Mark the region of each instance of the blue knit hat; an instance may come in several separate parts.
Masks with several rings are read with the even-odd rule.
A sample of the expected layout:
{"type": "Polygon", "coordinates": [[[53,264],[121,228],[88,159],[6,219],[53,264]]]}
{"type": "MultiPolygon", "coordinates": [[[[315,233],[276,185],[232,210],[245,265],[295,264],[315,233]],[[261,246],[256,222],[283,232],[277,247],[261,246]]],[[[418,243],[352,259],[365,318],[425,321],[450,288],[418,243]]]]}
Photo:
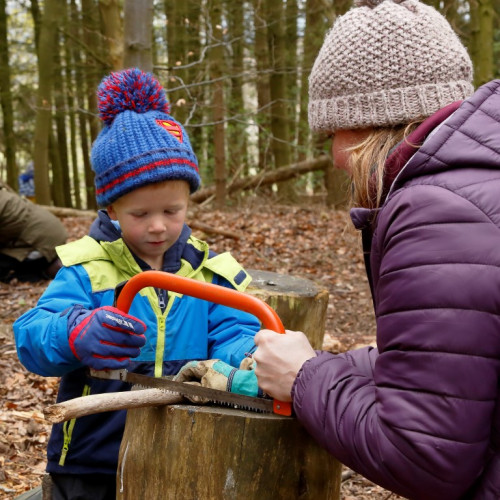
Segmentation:
{"type": "Polygon", "coordinates": [[[98,205],[105,207],[111,204],[120,197],[142,186],[167,180],[184,180],[189,183],[191,193],[198,189],[200,181],[197,159],[191,147],[189,139],[182,125],[169,115],[169,108],[164,90],[154,76],[137,69],[129,69],[113,73],[103,79],[97,90],[99,114],[105,125],[92,146],[91,161],[95,176],[96,196],[98,205]]]}

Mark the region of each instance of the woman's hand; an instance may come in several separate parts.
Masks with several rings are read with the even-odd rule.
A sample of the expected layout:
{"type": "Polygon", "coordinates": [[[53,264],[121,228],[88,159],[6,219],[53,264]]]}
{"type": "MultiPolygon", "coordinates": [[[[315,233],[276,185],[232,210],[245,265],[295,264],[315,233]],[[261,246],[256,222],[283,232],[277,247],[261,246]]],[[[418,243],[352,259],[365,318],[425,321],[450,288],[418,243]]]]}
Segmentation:
{"type": "Polygon", "coordinates": [[[260,388],[270,396],[281,401],[291,401],[291,389],[298,372],[305,361],[317,356],[303,332],[287,331],[284,335],[268,330],[261,330],[255,337],[257,349],[253,354],[253,358],[256,362],[255,370],[260,388]]]}

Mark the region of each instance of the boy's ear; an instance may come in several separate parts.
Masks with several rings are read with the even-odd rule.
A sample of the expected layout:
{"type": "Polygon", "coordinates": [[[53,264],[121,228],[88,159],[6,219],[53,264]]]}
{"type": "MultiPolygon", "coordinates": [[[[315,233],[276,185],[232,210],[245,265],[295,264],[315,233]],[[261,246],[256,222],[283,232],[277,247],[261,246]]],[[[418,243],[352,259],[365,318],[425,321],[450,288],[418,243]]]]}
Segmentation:
{"type": "Polygon", "coordinates": [[[107,210],[108,216],[109,214],[110,219],[114,220],[118,220],[116,212],[114,209],[113,205],[109,205],[106,210],[107,210]]]}

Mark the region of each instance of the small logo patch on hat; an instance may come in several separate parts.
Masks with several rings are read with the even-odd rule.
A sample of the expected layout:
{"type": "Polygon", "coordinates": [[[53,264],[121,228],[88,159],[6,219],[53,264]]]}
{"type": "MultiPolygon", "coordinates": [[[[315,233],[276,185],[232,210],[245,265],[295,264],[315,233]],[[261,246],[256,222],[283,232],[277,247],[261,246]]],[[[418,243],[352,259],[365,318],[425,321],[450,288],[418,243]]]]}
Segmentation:
{"type": "Polygon", "coordinates": [[[156,119],[156,123],[162,127],[173,136],[181,143],[183,142],[183,135],[182,130],[179,124],[174,121],[156,119]]]}

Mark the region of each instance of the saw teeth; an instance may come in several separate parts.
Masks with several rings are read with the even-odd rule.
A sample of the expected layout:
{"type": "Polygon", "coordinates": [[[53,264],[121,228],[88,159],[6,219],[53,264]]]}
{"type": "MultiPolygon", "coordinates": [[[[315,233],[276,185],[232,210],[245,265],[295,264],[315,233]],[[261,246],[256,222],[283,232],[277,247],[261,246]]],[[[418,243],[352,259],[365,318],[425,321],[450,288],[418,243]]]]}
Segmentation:
{"type": "Polygon", "coordinates": [[[265,410],[258,408],[234,404],[228,402],[220,401],[214,401],[216,400],[212,401],[212,402],[222,406],[226,406],[231,408],[234,409],[242,410],[260,413],[267,413],[265,410]]]}
{"type": "MultiPolygon", "coordinates": [[[[134,387],[139,388],[144,390],[148,390],[152,388],[151,387],[140,384],[134,384],[134,387]]],[[[169,389],[157,388],[160,390],[168,394],[175,394],[180,395],[180,393],[175,391],[167,390],[169,389]]]]}

